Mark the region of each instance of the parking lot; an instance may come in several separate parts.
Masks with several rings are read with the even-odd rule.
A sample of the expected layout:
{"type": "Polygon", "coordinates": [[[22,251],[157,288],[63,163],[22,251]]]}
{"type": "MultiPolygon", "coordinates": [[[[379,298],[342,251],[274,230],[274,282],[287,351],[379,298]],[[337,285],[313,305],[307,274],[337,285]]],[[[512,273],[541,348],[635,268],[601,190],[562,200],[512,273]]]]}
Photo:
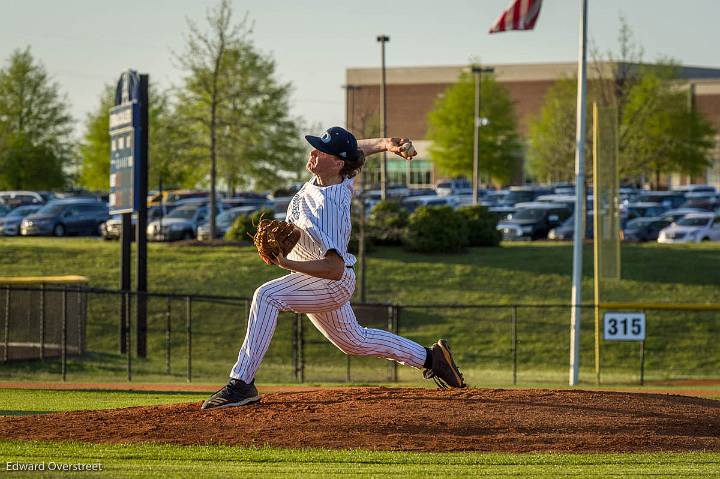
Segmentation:
{"type": "MultiPolygon", "coordinates": [[[[654,191],[630,187],[620,187],[616,207],[621,240],[631,242],[657,241],[666,244],[711,241],[720,241],[720,195],[715,187],[706,185],[686,185],[663,191],[654,191]]],[[[0,236],[98,236],[108,240],[118,240],[121,233],[121,215],[111,215],[105,195],[85,192],[63,193],[24,191],[2,191],[0,195],[0,236]]],[[[273,210],[276,218],[283,219],[289,202],[300,184],[273,192],[244,192],[232,196],[218,195],[216,202],[217,215],[215,238],[210,237],[209,218],[210,196],[206,191],[176,190],[151,193],[148,197],[148,215],[147,238],[152,241],[202,240],[222,239],[237,217],[251,215],[262,208],[273,210]]],[[[572,240],[575,222],[574,214],[575,200],[573,184],[512,186],[502,189],[478,189],[478,203],[494,214],[498,221],[497,226],[505,241],[572,240]]],[[[458,209],[472,204],[472,189],[466,180],[441,181],[433,188],[413,189],[395,185],[387,190],[387,201],[395,201],[410,214],[422,207],[447,206],[458,209]]],[[[370,189],[357,194],[357,201],[364,201],[367,216],[381,200],[380,189],[370,189]]],[[[593,195],[591,190],[586,199],[586,239],[593,239],[593,195]]],[[[137,218],[132,215],[133,235],[137,218]]]]}

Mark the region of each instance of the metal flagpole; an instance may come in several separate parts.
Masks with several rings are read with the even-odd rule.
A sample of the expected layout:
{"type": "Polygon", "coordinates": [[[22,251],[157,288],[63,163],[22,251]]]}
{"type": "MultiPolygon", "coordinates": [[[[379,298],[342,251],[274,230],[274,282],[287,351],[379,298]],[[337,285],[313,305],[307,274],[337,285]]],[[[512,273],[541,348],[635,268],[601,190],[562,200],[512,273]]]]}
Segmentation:
{"type": "Polygon", "coordinates": [[[578,87],[577,106],[575,171],[576,175],[575,186],[576,193],[575,207],[573,251],[573,280],[571,304],[570,353],[569,385],[573,386],[578,384],[580,354],[580,333],[582,292],[581,288],[582,274],[582,262],[583,242],[585,230],[585,129],[586,73],[586,41],[587,19],[587,0],[580,0],[580,17],[578,63],[578,87]]]}

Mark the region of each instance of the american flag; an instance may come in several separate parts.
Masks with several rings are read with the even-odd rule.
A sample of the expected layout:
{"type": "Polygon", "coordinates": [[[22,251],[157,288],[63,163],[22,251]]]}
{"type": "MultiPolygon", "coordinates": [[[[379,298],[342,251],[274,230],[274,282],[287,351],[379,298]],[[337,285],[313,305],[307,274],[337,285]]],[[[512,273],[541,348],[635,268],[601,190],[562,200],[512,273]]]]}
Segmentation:
{"type": "Polygon", "coordinates": [[[511,4],[503,12],[498,18],[490,29],[489,33],[494,33],[512,30],[532,30],[534,27],[540,12],[542,0],[512,0],[511,4]]]}

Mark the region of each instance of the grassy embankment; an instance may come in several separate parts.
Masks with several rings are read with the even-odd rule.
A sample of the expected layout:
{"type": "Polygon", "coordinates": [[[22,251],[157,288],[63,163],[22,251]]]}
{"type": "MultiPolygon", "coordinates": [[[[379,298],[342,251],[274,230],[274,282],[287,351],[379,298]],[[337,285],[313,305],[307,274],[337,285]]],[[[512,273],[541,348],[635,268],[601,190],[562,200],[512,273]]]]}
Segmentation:
{"type": "MultiPolygon", "coordinates": [[[[461,255],[416,255],[394,247],[375,249],[368,261],[368,301],[401,304],[568,304],[571,284],[571,247],[566,243],[507,244],[500,248],[472,249],[461,255]]],[[[653,244],[623,246],[623,280],[607,285],[605,301],[696,303],[720,303],[720,244],[662,246],[653,244]]],[[[483,309],[447,309],[409,308],[401,310],[401,334],[428,345],[440,336],[449,338],[471,384],[508,384],[511,378],[510,307],[483,309]]],[[[151,243],[149,250],[149,279],[150,291],[251,297],[254,288],[282,272],[259,261],[252,248],[205,248],[151,243]]],[[[706,376],[720,371],[719,313],[652,312],[648,316],[648,340],[645,347],[646,375],[651,378],[706,376]]],[[[0,238],[0,276],[75,274],[88,276],[93,287],[118,288],[119,244],[90,239],[0,238]]],[[[539,382],[560,383],[566,382],[569,314],[567,308],[520,308],[517,313],[517,347],[518,381],[523,384],[539,382]]],[[[193,375],[195,381],[214,382],[223,379],[244,336],[244,307],[193,304],[193,375]]],[[[88,356],[70,361],[70,380],[123,380],[126,361],[117,351],[117,300],[110,297],[92,296],[89,303],[88,356]]],[[[151,381],[184,379],[186,364],[184,302],[172,302],[172,375],[164,375],[164,301],[153,300],[150,305],[149,358],[135,361],[136,379],[151,381]]],[[[636,381],[639,368],[639,347],[637,343],[603,343],[603,373],[607,381],[636,381]]],[[[290,321],[280,320],[273,344],[257,379],[262,382],[290,382],[290,321]]],[[[327,344],[307,345],[307,378],[311,381],[342,381],[345,377],[345,356],[327,344]]],[[[57,379],[58,363],[30,361],[4,367],[0,379],[57,379]]],[[[376,382],[384,377],[385,363],[373,358],[353,359],[353,381],[376,382]]],[[[593,331],[591,310],[583,316],[582,379],[592,382],[593,331]]],[[[584,299],[592,302],[591,248],[585,250],[584,299]]],[[[401,381],[417,381],[417,372],[401,367],[401,381]]],[[[307,328],[310,339],[322,339],[311,327],[307,328]]]]}

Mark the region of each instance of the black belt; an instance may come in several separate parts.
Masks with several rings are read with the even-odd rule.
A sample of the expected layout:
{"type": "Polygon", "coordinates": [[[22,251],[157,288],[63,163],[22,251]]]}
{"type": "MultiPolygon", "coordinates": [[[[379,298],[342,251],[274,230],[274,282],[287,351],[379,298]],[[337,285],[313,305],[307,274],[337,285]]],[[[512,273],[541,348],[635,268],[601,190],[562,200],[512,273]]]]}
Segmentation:
{"type": "Polygon", "coordinates": [[[346,268],[349,269],[354,269],[354,266],[350,265],[346,265],[346,268]]]}

